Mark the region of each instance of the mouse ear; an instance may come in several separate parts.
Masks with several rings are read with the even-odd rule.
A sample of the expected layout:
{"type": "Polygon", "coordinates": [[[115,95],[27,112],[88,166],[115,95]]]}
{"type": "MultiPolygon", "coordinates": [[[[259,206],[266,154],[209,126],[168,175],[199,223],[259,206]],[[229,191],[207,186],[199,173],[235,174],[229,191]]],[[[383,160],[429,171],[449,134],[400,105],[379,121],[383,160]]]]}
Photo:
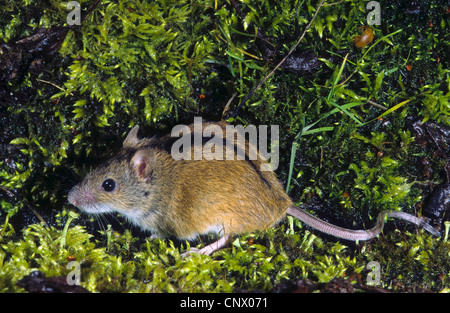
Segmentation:
{"type": "Polygon", "coordinates": [[[149,149],[142,149],[137,151],[134,155],[131,160],[131,164],[135,174],[141,180],[147,183],[150,181],[153,170],[153,166],[155,161],[155,157],[153,151],[149,149]]]}
{"type": "Polygon", "coordinates": [[[129,147],[135,147],[139,142],[140,141],[137,136],[139,128],[139,126],[135,126],[128,134],[123,143],[123,146],[124,148],[129,147]]]}

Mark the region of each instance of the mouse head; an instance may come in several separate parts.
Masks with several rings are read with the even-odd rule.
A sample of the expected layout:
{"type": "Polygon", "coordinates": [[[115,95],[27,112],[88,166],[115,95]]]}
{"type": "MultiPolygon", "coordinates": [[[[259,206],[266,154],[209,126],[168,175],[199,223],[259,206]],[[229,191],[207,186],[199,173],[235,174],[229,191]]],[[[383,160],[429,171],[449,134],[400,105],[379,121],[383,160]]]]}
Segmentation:
{"type": "Polygon", "coordinates": [[[68,199],[71,204],[88,213],[107,213],[118,212],[123,214],[133,220],[133,216],[139,211],[143,201],[151,195],[151,180],[155,163],[155,155],[152,149],[144,147],[147,140],[141,140],[137,138],[138,127],[134,127],[130,132],[124,141],[122,150],[114,157],[88,174],[81,183],[77,185],[70,191],[68,199]]]}

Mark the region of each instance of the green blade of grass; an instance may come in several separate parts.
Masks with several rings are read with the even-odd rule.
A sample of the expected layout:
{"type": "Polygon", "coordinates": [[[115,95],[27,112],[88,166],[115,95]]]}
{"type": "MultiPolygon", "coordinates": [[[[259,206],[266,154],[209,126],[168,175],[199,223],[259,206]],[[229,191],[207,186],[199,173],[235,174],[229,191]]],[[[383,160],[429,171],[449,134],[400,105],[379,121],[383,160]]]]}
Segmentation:
{"type": "Polygon", "coordinates": [[[294,141],[292,144],[291,150],[291,154],[289,168],[288,178],[286,186],[286,192],[287,194],[289,190],[292,177],[293,170],[295,157],[298,146],[298,143],[294,141]]]}
{"type": "Polygon", "coordinates": [[[354,115],[354,114],[349,111],[343,106],[338,105],[338,104],[333,101],[330,102],[330,103],[341,111],[343,112],[351,118],[358,124],[361,126],[364,124],[354,115]]]}
{"type": "Polygon", "coordinates": [[[391,113],[405,105],[407,103],[411,101],[411,99],[408,99],[390,108],[377,117],[363,124],[365,125],[370,123],[387,115],[391,113]]]}

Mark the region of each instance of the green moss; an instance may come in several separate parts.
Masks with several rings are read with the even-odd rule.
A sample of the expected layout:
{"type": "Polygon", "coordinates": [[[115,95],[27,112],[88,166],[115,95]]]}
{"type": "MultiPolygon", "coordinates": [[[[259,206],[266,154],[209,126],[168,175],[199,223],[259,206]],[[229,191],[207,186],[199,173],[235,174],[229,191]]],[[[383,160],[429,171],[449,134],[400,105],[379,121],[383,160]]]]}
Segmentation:
{"type": "Polygon", "coordinates": [[[375,260],[381,263],[382,269],[382,278],[383,286],[388,286],[396,290],[401,290],[404,286],[425,288],[438,291],[448,289],[449,280],[448,276],[449,270],[446,253],[449,243],[442,240],[438,240],[423,234],[413,235],[408,233],[404,234],[397,233],[388,235],[376,245],[365,246],[364,253],[369,260],[375,260]],[[402,262],[396,262],[393,260],[402,260],[402,262]]]}
{"type": "Polygon", "coordinates": [[[298,278],[306,278],[321,282],[328,282],[337,277],[345,277],[355,273],[366,274],[365,267],[369,261],[378,261],[382,269],[381,287],[401,288],[393,282],[437,290],[450,287],[447,275],[449,271],[446,253],[450,243],[434,239],[428,235],[421,233],[417,235],[403,234],[408,238],[400,238],[400,232],[390,235],[374,244],[363,245],[361,251],[355,254],[341,243],[327,243],[307,231],[302,235],[296,227],[286,231],[284,225],[273,230],[255,235],[246,235],[236,239],[231,247],[216,253],[213,257],[196,255],[183,259],[180,254],[189,247],[175,247],[173,242],[164,240],[146,240],[141,243],[130,241],[129,235],[114,233],[110,242],[117,250],[107,252],[103,239],[95,240],[84,228],[77,226],[70,227],[67,232],[35,224],[24,230],[20,239],[13,234],[3,237],[0,247],[0,262],[1,268],[0,291],[21,291],[14,283],[25,275],[38,269],[48,276],[67,276],[71,270],[66,267],[69,261],[75,260],[81,264],[81,285],[92,292],[230,292],[239,289],[270,291],[275,284],[298,278]],[[64,238],[65,245],[60,245],[64,238]]]}

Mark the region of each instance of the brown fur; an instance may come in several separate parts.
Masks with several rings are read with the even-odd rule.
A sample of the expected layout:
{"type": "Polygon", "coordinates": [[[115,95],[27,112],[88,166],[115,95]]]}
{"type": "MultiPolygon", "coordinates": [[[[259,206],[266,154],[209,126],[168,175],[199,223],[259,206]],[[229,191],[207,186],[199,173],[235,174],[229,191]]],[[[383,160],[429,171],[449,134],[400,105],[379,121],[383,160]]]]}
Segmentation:
{"type": "MultiPolygon", "coordinates": [[[[106,212],[95,208],[105,205],[111,211],[119,212],[131,221],[144,229],[150,230],[160,237],[174,236],[179,238],[192,239],[198,235],[212,231],[224,235],[228,235],[264,229],[278,222],[292,203],[275,175],[272,171],[260,171],[261,165],[265,161],[260,158],[256,160],[174,160],[169,151],[175,139],[169,135],[159,138],[137,139],[137,127],[129,133],[119,154],[88,175],[81,184],[75,187],[69,195],[69,202],[90,213],[106,212]],[[103,182],[109,178],[115,179],[118,187],[112,192],[107,192],[101,187],[103,182]]],[[[225,123],[203,123],[203,129],[209,125],[219,125],[225,133],[225,123]]],[[[245,148],[246,156],[253,147],[247,143],[245,148]]],[[[239,145],[236,139],[235,148],[239,145]]],[[[188,126],[193,131],[193,125],[188,126]]]]}

